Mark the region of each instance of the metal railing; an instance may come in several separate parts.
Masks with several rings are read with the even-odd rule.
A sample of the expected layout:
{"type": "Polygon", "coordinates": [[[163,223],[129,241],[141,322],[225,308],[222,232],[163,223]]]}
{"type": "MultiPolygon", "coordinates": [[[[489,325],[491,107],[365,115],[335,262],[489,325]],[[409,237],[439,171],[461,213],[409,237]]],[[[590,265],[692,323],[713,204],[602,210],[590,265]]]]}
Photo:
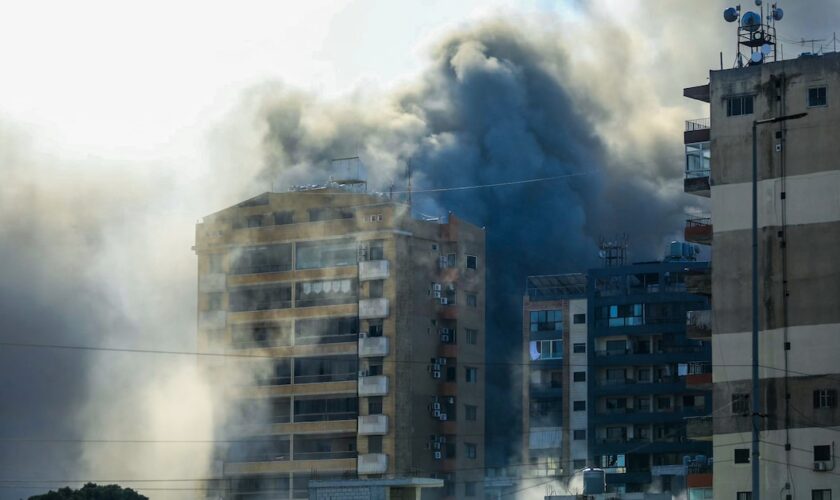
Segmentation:
{"type": "Polygon", "coordinates": [[[711,217],[702,216],[700,217],[693,217],[686,220],[686,227],[690,228],[694,227],[701,228],[707,228],[712,226],[712,221],[711,217]]]}
{"type": "Polygon", "coordinates": [[[702,118],[687,120],[685,122],[685,132],[694,131],[708,129],[710,128],[710,117],[706,117],[702,118]]]}

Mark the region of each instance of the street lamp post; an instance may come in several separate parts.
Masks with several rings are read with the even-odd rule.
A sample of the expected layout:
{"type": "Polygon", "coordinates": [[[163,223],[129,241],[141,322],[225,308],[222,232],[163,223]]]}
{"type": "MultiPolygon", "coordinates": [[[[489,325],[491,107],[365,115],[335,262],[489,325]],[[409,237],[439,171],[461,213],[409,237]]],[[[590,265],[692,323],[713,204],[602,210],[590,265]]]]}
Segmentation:
{"type": "Polygon", "coordinates": [[[752,445],[751,460],[752,482],[752,495],[751,500],[760,500],[759,447],[760,417],[759,352],[759,304],[758,281],[758,240],[757,185],[758,176],[757,167],[757,126],[770,123],[775,123],[802,118],[808,113],[794,114],[759,120],[754,120],[752,126],[752,399],[752,445]]]}

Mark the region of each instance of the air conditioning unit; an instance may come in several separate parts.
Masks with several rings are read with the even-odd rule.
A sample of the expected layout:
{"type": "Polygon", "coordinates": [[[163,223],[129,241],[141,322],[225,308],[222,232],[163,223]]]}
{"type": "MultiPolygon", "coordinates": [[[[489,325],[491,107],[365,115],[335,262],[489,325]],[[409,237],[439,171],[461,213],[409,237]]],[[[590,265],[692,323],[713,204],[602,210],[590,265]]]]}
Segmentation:
{"type": "Polygon", "coordinates": [[[441,408],[441,404],[439,402],[435,402],[434,404],[433,402],[433,409],[439,411],[441,408]]]}
{"type": "Polygon", "coordinates": [[[442,328],[438,331],[442,334],[450,334],[452,333],[452,329],[448,328],[442,328]]]}
{"type": "Polygon", "coordinates": [[[447,421],[447,417],[448,418],[446,413],[440,413],[439,419],[442,421],[447,421]]]}
{"type": "Polygon", "coordinates": [[[433,287],[432,287],[434,291],[442,291],[442,285],[438,283],[433,283],[433,287]]]}
{"type": "Polygon", "coordinates": [[[440,450],[441,448],[441,443],[437,442],[433,443],[433,448],[436,450],[440,450]]]}
{"type": "Polygon", "coordinates": [[[441,297],[440,300],[440,304],[444,305],[448,305],[448,299],[445,297],[441,297]]]}
{"type": "Polygon", "coordinates": [[[827,462],[823,461],[817,461],[815,462],[814,463],[814,470],[817,471],[828,471],[829,469],[829,465],[827,462]]]}
{"type": "Polygon", "coordinates": [[[437,460],[441,460],[442,458],[442,452],[438,451],[435,451],[434,454],[434,459],[437,460]]]}
{"type": "Polygon", "coordinates": [[[433,291],[433,295],[432,293],[433,298],[438,299],[440,299],[442,296],[440,291],[433,291]]]}
{"type": "Polygon", "coordinates": [[[360,370],[358,373],[358,377],[367,377],[369,372],[367,371],[369,370],[360,370]]]}
{"type": "Polygon", "coordinates": [[[447,358],[443,357],[439,357],[441,358],[437,358],[437,363],[441,365],[446,365],[447,363],[447,358]]]}
{"type": "Polygon", "coordinates": [[[448,260],[446,256],[439,256],[439,267],[442,268],[446,268],[448,265],[448,260]]]}
{"type": "Polygon", "coordinates": [[[363,339],[367,337],[367,332],[359,332],[359,338],[363,339]]]}
{"type": "Polygon", "coordinates": [[[455,402],[455,398],[453,397],[448,397],[447,401],[449,405],[450,404],[454,404],[455,402]]]}
{"type": "Polygon", "coordinates": [[[450,342],[451,337],[447,334],[441,334],[441,342],[448,343],[450,342]]]}
{"type": "Polygon", "coordinates": [[[432,373],[432,375],[434,379],[440,379],[441,377],[441,371],[439,370],[434,370],[432,373]]]}
{"type": "Polygon", "coordinates": [[[452,283],[448,283],[446,286],[447,290],[454,291],[455,289],[455,285],[452,283]]]}
{"type": "Polygon", "coordinates": [[[433,410],[432,414],[434,418],[440,418],[441,413],[439,409],[434,409],[436,410],[433,410]]]}

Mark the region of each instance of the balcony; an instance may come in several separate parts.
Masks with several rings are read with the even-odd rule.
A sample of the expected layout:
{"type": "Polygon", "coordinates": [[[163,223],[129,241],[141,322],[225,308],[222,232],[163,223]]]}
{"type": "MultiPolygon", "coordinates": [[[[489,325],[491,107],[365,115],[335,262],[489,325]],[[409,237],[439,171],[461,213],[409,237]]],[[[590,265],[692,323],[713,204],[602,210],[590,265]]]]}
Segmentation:
{"type": "Polygon", "coordinates": [[[685,97],[707,103],[710,103],[710,86],[708,83],[702,85],[691,87],[684,88],[683,95],[685,97]]]}
{"type": "Polygon", "coordinates": [[[217,292],[221,292],[225,291],[226,285],[226,275],[223,273],[211,273],[207,274],[203,274],[199,276],[198,285],[198,291],[204,293],[217,292]]]}
{"type": "Polygon", "coordinates": [[[710,118],[705,118],[689,120],[686,120],[685,124],[684,139],[684,144],[688,144],[704,142],[710,142],[710,118]]]}
{"type": "Polygon", "coordinates": [[[695,217],[686,220],[686,225],[684,231],[684,237],[687,242],[709,245],[712,243],[713,233],[713,229],[712,222],[710,217],[695,217]]]}
{"type": "Polygon", "coordinates": [[[387,472],[388,466],[388,455],[381,453],[359,454],[357,461],[357,474],[383,474],[387,472]]]}
{"type": "Polygon", "coordinates": [[[702,271],[690,272],[685,275],[685,281],[686,291],[689,293],[710,296],[712,288],[711,285],[711,269],[707,269],[702,271]]]}
{"type": "Polygon", "coordinates": [[[386,318],[389,314],[389,302],[387,298],[375,298],[371,299],[359,299],[359,319],[379,319],[386,318]]]}
{"type": "MultiPolygon", "coordinates": [[[[710,197],[710,183],[711,161],[710,141],[685,143],[685,159],[686,157],[685,167],[684,192],[698,195],[706,197],[710,197]]],[[[692,134],[697,134],[699,131],[691,131],[692,134]]]]}
{"type": "Polygon", "coordinates": [[[377,415],[366,415],[358,417],[358,435],[383,435],[388,433],[388,415],[375,414],[377,415]]]}
{"type": "Polygon", "coordinates": [[[358,264],[359,280],[362,281],[386,279],[389,275],[389,260],[372,260],[370,261],[360,261],[358,264]]]}
{"type": "Polygon", "coordinates": [[[699,416],[701,417],[686,418],[686,435],[688,439],[695,440],[711,440],[713,433],[713,421],[711,416],[699,416]]]}
{"type": "Polygon", "coordinates": [[[561,448],[562,442],[562,427],[540,427],[538,428],[531,428],[529,435],[529,449],[554,449],[561,448]]]}
{"type": "Polygon", "coordinates": [[[388,355],[389,347],[388,338],[383,336],[377,337],[370,337],[367,336],[358,338],[358,355],[360,358],[371,357],[380,357],[388,355]]]}
{"type": "Polygon", "coordinates": [[[374,376],[363,376],[358,378],[358,396],[383,396],[388,394],[388,378],[384,375],[376,375],[374,376]]]}
{"type": "Polygon", "coordinates": [[[710,310],[703,310],[699,311],[686,311],[686,334],[687,338],[695,340],[708,340],[711,338],[712,330],[712,316],[710,310]]]}

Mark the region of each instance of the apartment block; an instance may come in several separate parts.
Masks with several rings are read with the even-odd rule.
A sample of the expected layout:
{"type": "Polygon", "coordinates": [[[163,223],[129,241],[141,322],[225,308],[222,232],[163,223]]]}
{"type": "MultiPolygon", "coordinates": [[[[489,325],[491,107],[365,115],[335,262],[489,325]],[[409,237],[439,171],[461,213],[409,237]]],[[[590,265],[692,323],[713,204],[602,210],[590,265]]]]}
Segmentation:
{"type": "Polygon", "coordinates": [[[708,466],[711,449],[710,439],[695,439],[687,432],[695,419],[707,419],[711,411],[711,349],[708,341],[687,336],[686,312],[709,310],[709,298],[688,288],[686,278],[709,269],[707,262],[695,262],[695,247],[676,241],[663,261],[591,269],[587,273],[528,277],[523,305],[523,332],[525,361],[523,420],[526,431],[522,444],[523,454],[528,460],[530,477],[553,477],[565,481],[589,465],[606,470],[609,489],[616,494],[685,489],[688,477],[700,464],[708,466]]]}
{"type": "Polygon", "coordinates": [[[529,276],[526,281],[526,291],[523,301],[523,395],[523,438],[521,455],[526,460],[527,468],[522,468],[519,475],[534,478],[565,478],[587,465],[587,425],[586,412],[576,410],[578,404],[587,400],[587,386],[585,376],[587,369],[586,344],[586,276],[582,273],[561,275],[529,276]]]}
{"type": "Polygon", "coordinates": [[[714,412],[711,429],[715,450],[713,482],[714,498],[738,500],[750,497],[752,406],[751,365],[752,327],[752,165],[757,163],[759,329],[760,427],[760,493],[763,498],[830,498],[839,494],[836,441],[840,423],[837,395],[840,388],[840,261],[832,256],[840,241],[840,142],[835,138],[840,112],[840,53],[829,53],[711,72],[708,84],[684,89],[684,96],[708,103],[710,118],[687,122],[685,192],[711,198],[711,216],[686,226],[686,237],[703,237],[715,252],[710,280],[697,276],[697,285],[711,290],[711,316],[689,318],[696,331],[710,333],[713,349],[714,412]],[[759,120],[802,114],[808,114],[798,119],[755,124],[759,120]]]}
{"type": "Polygon", "coordinates": [[[443,221],[415,220],[407,206],[382,196],[331,186],[265,193],[208,216],[197,225],[199,350],[224,356],[207,356],[208,371],[227,374],[225,408],[237,417],[226,427],[232,444],[219,451],[220,491],[226,491],[224,498],[308,498],[309,480],[443,478],[443,488],[428,488],[423,498],[478,498],[483,495],[484,433],[484,365],[485,231],[451,215],[443,221]]]}
{"type": "Polygon", "coordinates": [[[607,484],[612,491],[623,493],[654,491],[678,491],[687,487],[687,476],[696,465],[708,463],[712,448],[710,441],[696,439],[688,433],[689,422],[693,419],[710,415],[712,405],[710,379],[711,352],[709,342],[687,336],[686,312],[709,309],[708,297],[693,293],[687,288],[686,277],[708,268],[708,263],[694,261],[694,248],[681,242],[673,242],[664,261],[602,268],[589,271],[587,285],[588,337],[587,341],[589,401],[585,409],[589,423],[588,443],[591,463],[607,471],[607,484]]]}

